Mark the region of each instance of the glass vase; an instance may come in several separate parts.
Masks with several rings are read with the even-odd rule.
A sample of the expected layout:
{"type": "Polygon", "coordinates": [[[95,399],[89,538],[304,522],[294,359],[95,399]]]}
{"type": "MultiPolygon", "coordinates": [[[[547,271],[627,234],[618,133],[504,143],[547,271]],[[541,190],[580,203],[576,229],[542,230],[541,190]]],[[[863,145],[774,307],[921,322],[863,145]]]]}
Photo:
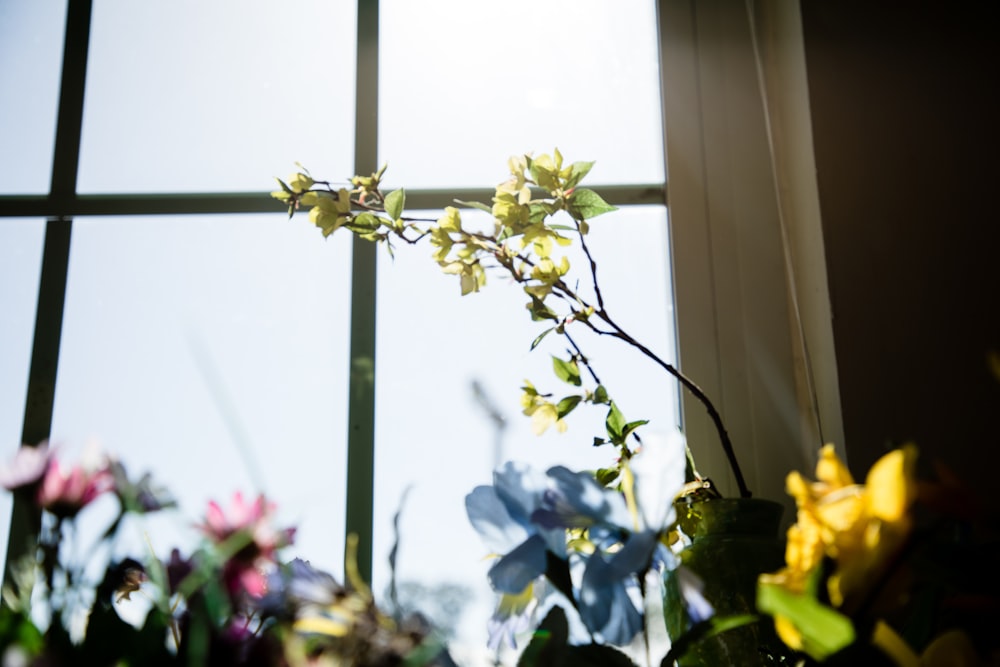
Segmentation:
{"type": "MultiPolygon", "coordinates": [[[[783,508],[778,502],[754,498],[716,498],[689,503],[680,501],[676,505],[679,527],[692,542],[679,554],[682,563],[704,581],[703,595],[715,608],[717,617],[756,613],[755,598],[758,574],[779,570],[784,563],[784,545],[778,534],[783,508]]],[[[759,621],[693,642],[678,663],[682,667],[734,665],[746,666],[775,664],[774,659],[786,651],[774,632],[772,620],[763,616],[759,621]]],[[[673,573],[667,575],[664,611],[668,634],[674,642],[691,628],[673,573]]]]}

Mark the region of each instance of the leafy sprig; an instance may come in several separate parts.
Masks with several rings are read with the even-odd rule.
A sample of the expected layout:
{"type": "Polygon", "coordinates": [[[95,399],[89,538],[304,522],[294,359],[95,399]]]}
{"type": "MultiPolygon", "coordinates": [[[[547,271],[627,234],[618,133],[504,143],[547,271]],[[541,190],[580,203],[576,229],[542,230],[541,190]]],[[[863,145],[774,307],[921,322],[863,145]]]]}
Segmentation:
{"type": "MultiPolygon", "coordinates": [[[[326,237],[343,228],[366,240],[385,244],[391,254],[396,244],[414,245],[426,239],[434,249],[432,256],[444,272],[458,276],[462,295],[478,292],[487,283],[487,270],[499,270],[519,284],[530,300],[525,305],[533,320],[550,323],[531,343],[532,350],[550,333],[565,336],[573,349],[569,357],[553,362],[557,377],[578,387],[583,382],[573,366],[590,365],[568,333],[570,326],[586,329],[594,334],[618,339],[635,349],[678,380],[705,408],[715,427],[742,497],[750,496],[722,417],[706,393],[693,381],[621,327],[606,306],[599,283],[597,263],[586,241],[592,218],[617,210],[596,192],[579,186],[595,163],[589,162],[566,163],[557,148],[552,154],[512,156],[508,161],[509,177],[497,186],[491,204],[455,200],[456,205],[488,213],[493,217],[493,229],[484,232],[466,225],[457,206],[448,206],[437,220],[406,216],[406,194],[403,188],[385,192],[382,184],[386,166],[369,176],[355,176],[339,187],[327,181],[317,181],[303,167],[286,181],[277,179],[281,189],[271,194],[287,205],[290,218],[299,208],[308,208],[310,220],[326,237]],[[571,265],[568,257],[559,251],[576,241],[587,260],[586,283],[594,297],[585,296],[570,277],[571,265]],[[553,221],[560,213],[569,217],[569,225],[553,221]]],[[[597,388],[553,402],[530,383],[525,384],[525,412],[533,417],[535,431],[564,424],[560,421],[581,403],[608,405],[607,438],[595,438],[595,444],[614,443],[626,459],[632,453],[626,442],[645,421],[626,421],[592,371],[597,388]]],[[[689,450],[689,478],[702,480],[689,450]]]]}

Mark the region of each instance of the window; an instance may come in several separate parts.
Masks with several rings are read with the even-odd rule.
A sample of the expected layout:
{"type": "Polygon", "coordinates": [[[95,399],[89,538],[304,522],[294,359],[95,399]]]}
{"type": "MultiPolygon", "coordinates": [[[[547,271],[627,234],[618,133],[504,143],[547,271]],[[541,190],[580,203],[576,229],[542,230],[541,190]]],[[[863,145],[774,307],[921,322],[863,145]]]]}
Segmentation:
{"type": "MultiPolygon", "coordinates": [[[[784,472],[814,448],[803,434],[811,410],[796,393],[794,320],[786,295],[798,293],[782,255],[784,231],[773,179],[774,156],[746,9],[668,0],[624,5],[608,1],[508,2],[492,7],[458,0],[357,2],[241,3],[239,13],[189,0],[168,3],[101,0],[52,6],[18,0],[0,10],[0,289],[3,422],[10,456],[24,404],[25,437],[38,432],[77,448],[93,435],[138,472],[147,468],[180,496],[184,518],[197,519],[205,500],[262,487],[281,504],[284,519],[300,526],[295,552],[339,575],[345,529],[365,533],[362,569],[370,567],[377,593],[386,585],[393,516],[401,508],[400,579],[428,586],[451,580],[471,588],[459,635],[482,647],[488,605],[482,545],[466,523],[461,498],[503,458],[598,466],[606,452],[588,446],[604,415],[574,415],[569,435],[535,438],[520,417],[517,389],[523,378],[550,378],[546,350],[526,351],[536,330],[522,313],[523,297],[499,284],[464,299],[418,247],[389,256],[337,234],[324,242],[302,217],[288,223],[265,191],[298,160],[320,175],[338,179],[389,162],[388,183],[407,187],[410,204],[435,210],[453,197],[489,199],[511,153],[560,149],[571,159],[598,160],[588,182],[623,210],[592,226],[602,284],[619,320],[664,357],[674,359],[675,293],[682,365],[722,408],[752,489],[779,499],[784,472]],[[53,409],[24,395],[31,354],[29,393],[55,381],[53,409]],[[491,425],[484,402],[508,419],[503,430],[491,425]],[[41,339],[32,347],[33,309],[37,297],[41,339]],[[61,85],[62,26],[68,29],[61,85]]],[[[666,429],[679,420],[677,387],[627,350],[598,342],[587,346],[603,379],[630,414],[666,429]]],[[[684,404],[685,430],[698,443],[700,467],[731,489],[703,410],[691,400],[684,404]]],[[[160,549],[187,529],[180,519],[162,529],[160,549]]]]}
{"type": "MultiPolygon", "coordinates": [[[[361,504],[373,506],[374,588],[385,588],[393,514],[402,507],[399,579],[431,586],[447,581],[469,586],[477,599],[460,634],[481,646],[491,597],[485,589],[483,547],[464,518],[463,495],[488,478],[497,458],[530,458],[537,463],[601,464],[608,454],[588,443],[602,429],[603,415],[580,415],[568,436],[535,437],[519,414],[519,387],[525,377],[546,381],[551,375],[546,351],[526,352],[536,330],[523,314],[523,297],[499,284],[468,298],[418,250],[359,257],[345,235],[323,241],[301,216],[289,223],[266,194],[272,173],[302,161],[318,174],[340,177],[390,160],[389,180],[432,208],[448,204],[455,189],[489,196],[511,153],[562,149],[569,159],[597,159],[590,182],[623,208],[610,227],[593,229],[603,285],[622,322],[671,360],[674,347],[654,4],[625,11],[606,2],[509,5],[494,12],[455,2],[420,8],[387,0],[373,18],[370,4],[302,2],[283,6],[296,30],[278,29],[270,3],[246,3],[236,15],[199,3],[135,3],[97,0],[87,23],[86,11],[70,16],[67,77],[72,79],[84,36],[90,39],[79,128],[59,127],[69,146],[38,130],[38,144],[0,157],[3,251],[18,260],[2,262],[3,309],[16,315],[2,335],[12,372],[2,394],[13,425],[20,421],[43,236],[67,235],[65,298],[40,299],[41,310],[62,312],[61,340],[48,353],[59,362],[49,429],[52,439],[74,452],[93,437],[138,473],[148,469],[180,497],[183,515],[149,533],[159,551],[191,534],[183,519],[197,519],[206,500],[261,487],[281,505],[283,519],[300,527],[294,552],[340,574],[350,473],[344,465],[350,443],[348,405],[351,333],[366,325],[356,311],[366,270],[377,275],[374,395],[374,488],[361,504]],[[23,156],[52,154],[55,166],[79,163],[78,173],[50,189],[41,168],[31,182],[15,180],[23,156]],[[474,397],[474,381],[508,421],[501,438],[474,397]],[[371,59],[356,60],[356,26],[362,54],[378,44],[378,80],[370,80],[371,59]],[[499,37],[514,29],[535,46],[525,50],[499,37]],[[504,28],[488,39],[471,27],[485,21],[504,28]],[[542,64],[566,59],[564,71],[542,64]],[[355,65],[363,81],[355,98],[355,65]],[[377,116],[374,136],[363,129],[377,116]],[[29,213],[50,220],[14,218],[29,213]]],[[[595,367],[628,410],[666,428],[677,422],[677,390],[669,378],[630,370],[634,352],[603,344],[595,367]]],[[[57,118],[60,96],[51,94],[28,112],[3,105],[2,127],[14,127],[21,117],[57,118]]],[[[8,71],[21,42],[45,34],[9,27],[2,70],[8,71]]],[[[14,2],[15,27],[52,18],[14,2]]],[[[62,35],[32,45],[51,60],[62,35]]],[[[21,100],[17,82],[4,84],[4,98],[21,100]]],[[[63,81],[62,110],[71,105],[72,82],[63,81]]]]}

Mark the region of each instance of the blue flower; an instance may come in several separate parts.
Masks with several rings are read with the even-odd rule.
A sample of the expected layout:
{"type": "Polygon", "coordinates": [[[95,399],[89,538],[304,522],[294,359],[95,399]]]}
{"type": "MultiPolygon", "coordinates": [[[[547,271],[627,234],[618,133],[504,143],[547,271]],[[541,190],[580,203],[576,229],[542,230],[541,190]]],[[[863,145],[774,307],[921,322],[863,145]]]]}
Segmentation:
{"type": "Polygon", "coordinates": [[[531,520],[538,525],[548,529],[563,528],[588,528],[605,525],[619,526],[630,523],[628,510],[623,497],[618,493],[601,486],[590,472],[573,472],[562,466],[551,467],[547,472],[550,484],[543,494],[541,506],[532,513],[531,520]]]}
{"type": "Polygon", "coordinates": [[[529,584],[520,594],[502,594],[495,612],[488,622],[488,647],[494,651],[498,650],[501,644],[505,644],[512,648],[516,648],[516,635],[528,631],[532,627],[535,613],[539,606],[540,597],[544,597],[544,592],[536,590],[545,586],[541,581],[529,584]]]}
{"type": "Polygon", "coordinates": [[[550,530],[531,522],[531,516],[541,503],[549,482],[546,476],[522,464],[508,463],[494,474],[494,485],[476,487],[466,498],[466,508],[470,521],[493,552],[500,556],[488,573],[491,585],[497,592],[515,595],[522,594],[526,587],[546,571],[546,551],[551,551],[559,557],[565,558],[565,531],[561,529],[550,530]]]}
{"type": "Polygon", "coordinates": [[[604,641],[617,644],[628,643],[642,628],[642,602],[638,584],[640,578],[651,569],[674,569],[677,561],[660,540],[663,531],[674,522],[673,500],[684,484],[685,452],[683,436],[679,432],[671,438],[649,438],[643,449],[628,462],[624,471],[624,496],[603,487],[588,473],[574,473],[562,467],[551,468],[548,473],[554,485],[543,495],[543,506],[531,515],[535,521],[546,527],[588,528],[593,551],[586,557],[577,597],[581,618],[590,632],[599,634],[604,641]]]}
{"type": "MultiPolygon", "coordinates": [[[[627,644],[643,629],[643,605],[640,581],[648,571],[677,568],[677,560],[660,539],[675,519],[673,501],[685,483],[686,449],[682,434],[666,438],[649,437],[642,449],[623,466],[623,493],[601,486],[590,472],[575,472],[558,465],[541,474],[524,465],[509,463],[495,473],[493,486],[479,486],[465,498],[469,519],[498,558],[488,574],[492,588],[502,594],[499,607],[490,622],[490,645],[495,647],[504,642],[513,645],[514,635],[530,627],[531,617],[539,602],[538,588],[546,571],[550,552],[560,559],[567,559],[567,530],[585,531],[586,539],[572,541],[579,568],[574,579],[574,598],[580,617],[589,632],[607,643],[627,644]]],[[[701,595],[696,579],[681,578],[686,603],[695,617],[706,618],[714,612],[701,595]]]]}

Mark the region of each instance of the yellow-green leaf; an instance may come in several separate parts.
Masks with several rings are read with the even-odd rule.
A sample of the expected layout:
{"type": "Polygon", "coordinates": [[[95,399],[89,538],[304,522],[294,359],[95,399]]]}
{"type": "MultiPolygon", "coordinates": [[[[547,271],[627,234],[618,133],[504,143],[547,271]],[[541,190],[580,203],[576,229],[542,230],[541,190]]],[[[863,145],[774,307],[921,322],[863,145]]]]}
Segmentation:
{"type": "Polygon", "coordinates": [[[759,610],[772,615],[780,616],[792,623],[802,637],[803,649],[811,656],[820,661],[851,644],[855,638],[854,628],[849,618],[841,614],[834,609],[821,603],[813,597],[794,593],[777,584],[762,583],[758,585],[757,598],[757,606],[759,610]]]}
{"type": "Polygon", "coordinates": [[[405,203],[405,192],[402,188],[389,193],[385,198],[384,204],[385,212],[394,220],[401,219],[405,203]]]}
{"type": "Polygon", "coordinates": [[[595,163],[592,161],[590,162],[574,162],[570,167],[570,173],[565,184],[565,189],[569,190],[576,187],[580,182],[589,172],[595,163]]]}
{"type": "Polygon", "coordinates": [[[554,373],[560,379],[574,386],[580,386],[582,383],[578,364],[575,359],[567,361],[552,355],[554,373]]]}
{"type": "Polygon", "coordinates": [[[586,188],[577,188],[570,197],[568,208],[569,212],[574,219],[581,221],[593,218],[605,213],[617,210],[617,207],[610,205],[594,191],[586,188]]]}

